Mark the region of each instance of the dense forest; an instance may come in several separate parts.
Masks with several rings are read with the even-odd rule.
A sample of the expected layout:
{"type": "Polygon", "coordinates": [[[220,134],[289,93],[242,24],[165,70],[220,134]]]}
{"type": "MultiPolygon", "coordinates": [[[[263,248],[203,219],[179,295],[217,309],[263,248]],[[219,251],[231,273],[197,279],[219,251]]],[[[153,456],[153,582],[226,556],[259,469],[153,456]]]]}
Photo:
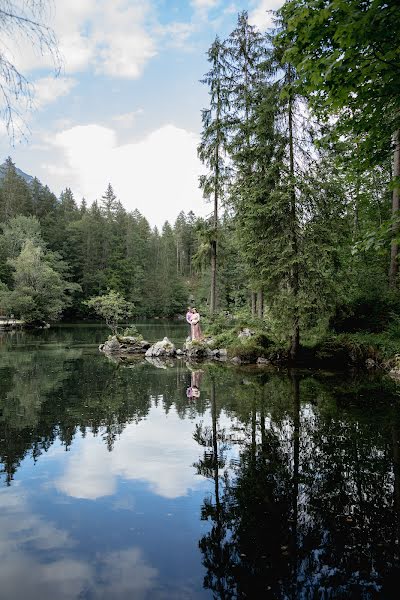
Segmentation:
{"type": "Polygon", "coordinates": [[[63,190],[59,199],[36,179],[29,183],[16,173],[15,165],[8,158],[4,168],[4,176],[0,183],[0,219],[3,233],[0,240],[1,264],[0,276],[4,285],[1,303],[4,309],[19,314],[48,319],[57,319],[63,311],[64,316],[84,317],[88,311],[82,301],[113,288],[134,304],[136,316],[172,316],[182,311],[188,299],[189,282],[192,276],[192,260],[196,250],[196,230],[198,222],[192,213],[179,215],[173,227],[166,222],[161,232],[151,228],[146,219],[139,212],[127,213],[109,185],[102,198],[88,207],[84,199],[78,205],[70,189],[63,190]],[[54,303],[51,298],[50,290],[54,290],[54,303]],[[34,282],[31,277],[35,273],[34,282]]]}
{"type": "Polygon", "coordinates": [[[202,111],[203,130],[198,151],[207,173],[199,179],[205,198],[210,201],[210,219],[199,219],[192,213],[181,213],[174,224],[165,223],[161,232],[152,228],[140,212],[127,213],[109,185],[101,199],[88,206],[84,199],[78,203],[68,188],[57,198],[36,179],[29,184],[19,176],[9,158],[0,185],[0,303],[2,310],[31,319],[79,318],[90,315],[83,301],[113,288],[135,305],[135,317],[170,317],[182,312],[188,302],[195,302],[203,312],[216,314],[227,311],[263,320],[278,339],[288,341],[292,358],[298,353],[300,342],[333,331],[399,331],[400,307],[398,288],[400,149],[400,51],[399,47],[400,15],[396,0],[344,1],[290,0],[274,15],[275,26],[265,34],[250,24],[246,11],[239,14],[236,27],[225,41],[217,37],[208,52],[209,69],[202,82],[209,88],[209,106],[202,111]]]}

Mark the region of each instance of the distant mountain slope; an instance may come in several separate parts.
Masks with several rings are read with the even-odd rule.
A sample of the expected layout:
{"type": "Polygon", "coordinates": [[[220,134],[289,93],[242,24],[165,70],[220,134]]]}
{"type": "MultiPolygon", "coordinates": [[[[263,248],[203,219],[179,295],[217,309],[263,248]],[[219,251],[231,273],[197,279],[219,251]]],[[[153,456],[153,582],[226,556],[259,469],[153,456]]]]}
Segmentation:
{"type": "MultiPolygon", "coordinates": [[[[16,171],[18,175],[24,179],[27,183],[31,183],[32,182],[34,178],[32,176],[25,173],[17,167],[16,166],[16,171]]],[[[0,180],[4,177],[5,173],[6,165],[5,161],[0,167],[0,180]]]]}

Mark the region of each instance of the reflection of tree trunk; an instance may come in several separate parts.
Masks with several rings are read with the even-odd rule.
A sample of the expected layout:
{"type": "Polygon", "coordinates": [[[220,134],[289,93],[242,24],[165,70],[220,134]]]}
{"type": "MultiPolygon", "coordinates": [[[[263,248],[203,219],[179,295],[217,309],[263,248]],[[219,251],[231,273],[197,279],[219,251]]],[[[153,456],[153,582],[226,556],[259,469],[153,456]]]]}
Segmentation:
{"type": "MultiPolygon", "coordinates": [[[[390,287],[394,288],[397,282],[398,268],[398,256],[399,246],[397,241],[397,237],[399,233],[399,224],[394,221],[392,227],[392,234],[391,251],[389,275],[389,281],[390,287]]],[[[393,136],[394,149],[393,158],[393,177],[396,178],[400,177],[400,132],[398,129],[393,136]]],[[[400,194],[400,184],[396,179],[392,194],[392,218],[397,219],[399,214],[400,194]]]]}
{"type": "Polygon", "coordinates": [[[399,425],[397,421],[392,424],[392,437],[393,459],[394,487],[394,498],[393,500],[395,516],[395,522],[397,525],[394,532],[394,538],[400,539],[400,440],[399,425]]]}
{"type": "Polygon", "coordinates": [[[291,374],[293,401],[293,425],[294,429],[293,434],[293,498],[292,502],[293,520],[292,540],[293,548],[293,585],[294,597],[296,597],[297,591],[297,563],[298,559],[297,554],[297,546],[298,510],[299,471],[300,439],[300,383],[298,374],[293,371],[291,374]]]}
{"type": "Polygon", "coordinates": [[[256,453],[257,449],[256,440],[256,399],[255,397],[253,398],[252,407],[251,432],[251,457],[253,468],[255,467],[256,459],[256,453]]]}
{"type": "Polygon", "coordinates": [[[216,381],[212,380],[211,385],[211,402],[212,424],[212,430],[213,458],[215,498],[216,502],[217,514],[218,522],[219,520],[219,510],[220,506],[219,495],[219,478],[218,455],[218,450],[217,427],[217,413],[215,391],[215,382],[216,381]]]}
{"type": "Polygon", "coordinates": [[[265,416],[265,386],[263,383],[261,390],[261,398],[260,419],[261,439],[261,443],[262,455],[264,462],[267,456],[266,433],[265,416]]]}
{"type": "MultiPolygon", "coordinates": [[[[215,382],[212,378],[211,387],[211,395],[212,433],[213,457],[213,472],[214,482],[215,504],[215,528],[217,544],[217,558],[216,565],[223,565],[222,543],[223,533],[219,486],[219,471],[218,448],[217,412],[215,388],[215,382]]],[[[226,597],[225,594],[223,582],[221,575],[219,575],[217,585],[218,597],[222,600],[226,597]]]]}

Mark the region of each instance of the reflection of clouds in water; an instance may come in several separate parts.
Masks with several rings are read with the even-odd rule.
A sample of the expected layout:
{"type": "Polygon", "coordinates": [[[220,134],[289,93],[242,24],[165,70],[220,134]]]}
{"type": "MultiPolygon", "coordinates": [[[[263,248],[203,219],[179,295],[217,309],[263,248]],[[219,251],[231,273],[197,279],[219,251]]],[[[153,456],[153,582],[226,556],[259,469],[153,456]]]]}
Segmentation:
{"type": "Polygon", "coordinates": [[[140,600],[146,597],[150,589],[156,586],[158,573],[156,569],[145,563],[140,548],[131,548],[102,555],[96,555],[96,562],[80,561],[68,556],[74,544],[68,533],[47,522],[42,518],[30,512],[27,498],[18,485],[11,490],[1,490],[0,495],[0,567],[1,597],[16,600],[25,600],[29,598],[68,600],[80,597],[89,589],[91,598],[102,600],[108,598],[117,599],[131,597],[140,600]],[[54,560],[48,561],[48,555],[40,563],[40,554],[49,550],[54,560]]]}
{"type": "Polygon", "coordinates": [[[146,564],[141,555],[141,550],[137,548],[133,548],[117,552],[114,552],[100,558],[101,574],[101,587],[95,595],[95,599],[110,599],[117,600],[130,597],[139,600],[146,597],[147,593],[156,583],[158,573],[156,569],[146,564]]]}
{"type": "Polygon", "coordinates": [[[194,479],[194,472],[191,466],[198,458],[199,448],[193,438],[193,421],[180,419],[173,408],[166,416],[161,407],[152,407],[148,418],[138,424],[131,424],[127,426],[121,437],[115,444],[113,451],[109,453],[101,438],[85,438],[79,444],[68,460],[66,471],[56,482],[57,489],[66,494],[77,498],[94,499],[116,493],[117,477],[130,480],[142,480],[148,483],[155,494],[167,498],[174,498],[186,495],[189,489],[202,485],[202,479],[194,479]]]}

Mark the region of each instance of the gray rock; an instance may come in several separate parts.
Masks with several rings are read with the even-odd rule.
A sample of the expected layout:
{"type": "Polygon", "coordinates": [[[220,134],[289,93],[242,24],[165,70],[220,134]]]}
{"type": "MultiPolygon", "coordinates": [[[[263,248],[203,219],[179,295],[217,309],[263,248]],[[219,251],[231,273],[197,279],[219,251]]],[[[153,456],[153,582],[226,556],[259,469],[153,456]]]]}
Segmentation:
{"type": "Polygon", "coordinates": [[[263,357],[259,357],[257,360],[257,364],[262,365],[266,365],[271,364],[270,360],[263,357]]]}
{"type": "Polygon", "coordinates": [[[234,364],[239,365],[243,362],[242,361],[239,357],[236,356],[231,359],[231,362],[234,364]]]}
{"type": "Polygon", "coordinates": [[[124,336],[119,338],[121,343],[126,344],[136,344],[137,340],[138,339],[132,336],[124,336]]]}
{"type": "Polygon", "coordinates": [[[202,341],[195,341],[187,340],[184,347],[184,351],[186,355],[189,360],[200,360],[206,358],[213,358],[213,351],[202,341]]]}
{"type": "Polygon", "coordinates": [[[115,335],[111,339],[107,340],[103,346],[102,351],[111,354],[120,352],[120,344],[115,335]]]}
{"type": "Polygon", "coordinates": [[[129,346],[128,348],[127,346],[126,353],[129,354],[142,354],[144,353],[144,349],[140,346],[129,346]]]}
{"type": "Polygon", "coordinates": [[[400,380],[400,369],[398,368],[394,368],[389,372],[389,376],[398,381],[400,380]]]}
{"type": "Polygon", "coordinates": [[[172,357],[176,355],[176,349],[173,343],[166,337],[162,341],[156,342],[152,347],[148,348],[145,354],[146,357],[172,357]]]}
{"type": "Polygon", "coordinates": [[[99,346],[99,350],[107,354],[117,354],[121,355],[136,354],[144,354],[146,350],[150,347],[150,344],[146,341],[129,336],[121,337],[114,336],[99,346]]]}
{"type": "Polygon", "coordinates": [[[238,335],[238,338],[241,339],[246,339],[254,336],[255,334],[255,332],[248,328],[243,328],[238,335]]]}
{"type": "Polygon", "coordinates": [[[365,360],[365,365],[367,369],[372,369],[376,367],[376,363],[373,359],[369,358],[365,360]]]}

